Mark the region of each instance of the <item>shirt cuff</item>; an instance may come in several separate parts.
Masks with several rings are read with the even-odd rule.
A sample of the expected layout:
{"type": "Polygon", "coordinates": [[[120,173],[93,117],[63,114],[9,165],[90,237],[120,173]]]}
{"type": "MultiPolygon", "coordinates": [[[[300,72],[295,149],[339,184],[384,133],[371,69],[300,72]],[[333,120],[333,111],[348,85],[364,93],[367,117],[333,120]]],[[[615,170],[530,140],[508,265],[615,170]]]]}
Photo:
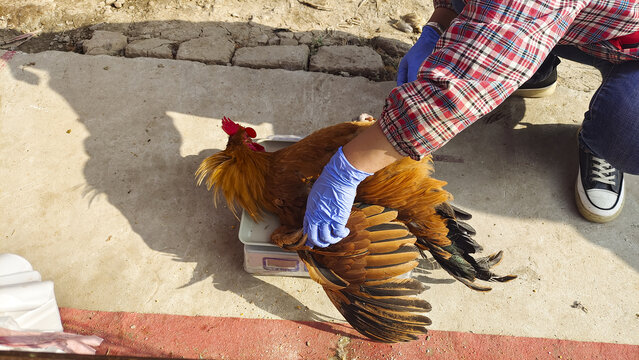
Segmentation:
{"type": "Polygon", "coordinates": [[[430,147],[430,144],[421,144],[415,143],[403,135],[407,130],[402,121],[395,117],[401,112],[397,109],[392,109],[389,105],[389,99],[378,121],[381,129],[389,142],[402,156],[406,156],[418,161],[431,152],[435,150],[430,147]],[[423,150],[423,152],[418,151],[418,149],[423,150]]]}

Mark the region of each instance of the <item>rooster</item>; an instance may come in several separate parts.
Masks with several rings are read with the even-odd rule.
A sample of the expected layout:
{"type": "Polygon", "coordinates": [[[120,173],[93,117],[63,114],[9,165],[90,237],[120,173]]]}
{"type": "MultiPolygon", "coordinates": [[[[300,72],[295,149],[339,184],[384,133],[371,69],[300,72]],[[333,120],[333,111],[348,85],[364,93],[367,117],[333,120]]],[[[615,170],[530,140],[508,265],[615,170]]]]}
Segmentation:
{"type": "Polygon", "coordinates": [[[214,189],[215,203],[222,193],[234,214],[236,203],[257,222],[265,212],[276,213],[282,225],[271,234],[271,241],[285,250],[296,251],[309,270],[310,277],[322,286],[331,301],[354,329],[373,339],[384,342],[410,341],[425,333],[432,321],[423,314],[432,308],[429,303],[417,297],[426,287],[418,280],[401,276],[417,266],[419,256],[428,251],[449,274],[473,290],[486,291],[492,289],[476,281],[504,282],[514,279],[515,275],[497,276],[490,269],[502,259],[502,251],[477,260],[470,255],[483,249],[472,238],[476,231],[463,221],[471,218],[469,214],[449,204],[452,196],[443,189],[445,182],[431,178],[432,162],[430,155],[419,162],[405,157],[367,177],[358,187],[356,199],[346,226],[350,231],[349,235],[337,243],[325,248],[311,248],[305,245],[306,237],[302,230],[307,198],[314,181],[337,150],[374,123],[374,119],[342,123],[322,129],[283,149],[267,153],[262,146],[254,142],[255,130],[238,124],[225,117],[222,121],[222,129],[230,136],[225,149],[203,160],[196,172],[198,185],[205,181],[208,189],[214,189]]]}

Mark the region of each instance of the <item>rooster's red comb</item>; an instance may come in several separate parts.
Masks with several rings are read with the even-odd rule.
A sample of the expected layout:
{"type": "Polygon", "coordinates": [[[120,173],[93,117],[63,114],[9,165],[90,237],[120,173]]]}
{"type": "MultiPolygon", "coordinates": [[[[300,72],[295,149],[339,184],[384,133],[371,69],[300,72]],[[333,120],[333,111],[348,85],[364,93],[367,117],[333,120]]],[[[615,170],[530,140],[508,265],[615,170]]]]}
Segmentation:
{"type": "Polygon", "coordinates": [[[235,123],[227,117],[223,117],[222,122],[222,128],[225,133],[227,133],[227,135],[231,136],[237,132],[240,128],[240,125],[235,123]]]}

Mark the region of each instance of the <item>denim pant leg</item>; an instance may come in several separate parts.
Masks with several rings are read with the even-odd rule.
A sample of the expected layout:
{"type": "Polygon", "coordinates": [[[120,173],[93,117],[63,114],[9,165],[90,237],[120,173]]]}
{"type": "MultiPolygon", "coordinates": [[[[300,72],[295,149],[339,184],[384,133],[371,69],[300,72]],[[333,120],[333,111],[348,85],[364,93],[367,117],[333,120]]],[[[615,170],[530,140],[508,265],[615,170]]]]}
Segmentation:
{"type": "Polygon", "coordinates": [[[466,0],[452,0],[452,5],[456,13],[459,14],[461,13],[465,5],[466,0]]]}
{"type": "Polygon", "coordinates": [[[615,64],[594,57],[582,52],[571,46],[558,46],[552,51],[556,55],[593,66],[599,69],[602,75],[602,83],[592,98],[582,126],[581,141],[597,156],[604,159],[617,169],[625,173],[639,174],[639,61],[626,62],[615,64]]]}

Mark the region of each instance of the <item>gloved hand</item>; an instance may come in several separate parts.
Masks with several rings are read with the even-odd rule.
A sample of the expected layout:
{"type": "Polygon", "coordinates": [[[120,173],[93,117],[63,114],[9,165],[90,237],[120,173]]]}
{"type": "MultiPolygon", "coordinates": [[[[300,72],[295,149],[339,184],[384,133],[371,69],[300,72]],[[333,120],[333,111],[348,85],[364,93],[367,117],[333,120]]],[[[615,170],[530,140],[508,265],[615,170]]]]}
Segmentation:
{"type": "Polygon", "coordinates": [[[345,226],[349,217],[359,183],[372,174],[356,169],[349,163],[340,147],[337,152],[324,168],[321,174],[314,184],[308,198],[303,227],[304,233],[308,235],[306,245],[310,247],[326,247],[339,241],[348,235],[349,231],[345,226]]]}
{"type": "Polygon", "coordinates": [[[411,82],[417,80],[417,75],[422,64],[425,60],[432,52],[440,36],[436,30],[429,26],[424,26],[420,37],[416,43],[411,48],[401,60],[398,68],[397,81],[397,87],[407,82],[411,82]]]}

